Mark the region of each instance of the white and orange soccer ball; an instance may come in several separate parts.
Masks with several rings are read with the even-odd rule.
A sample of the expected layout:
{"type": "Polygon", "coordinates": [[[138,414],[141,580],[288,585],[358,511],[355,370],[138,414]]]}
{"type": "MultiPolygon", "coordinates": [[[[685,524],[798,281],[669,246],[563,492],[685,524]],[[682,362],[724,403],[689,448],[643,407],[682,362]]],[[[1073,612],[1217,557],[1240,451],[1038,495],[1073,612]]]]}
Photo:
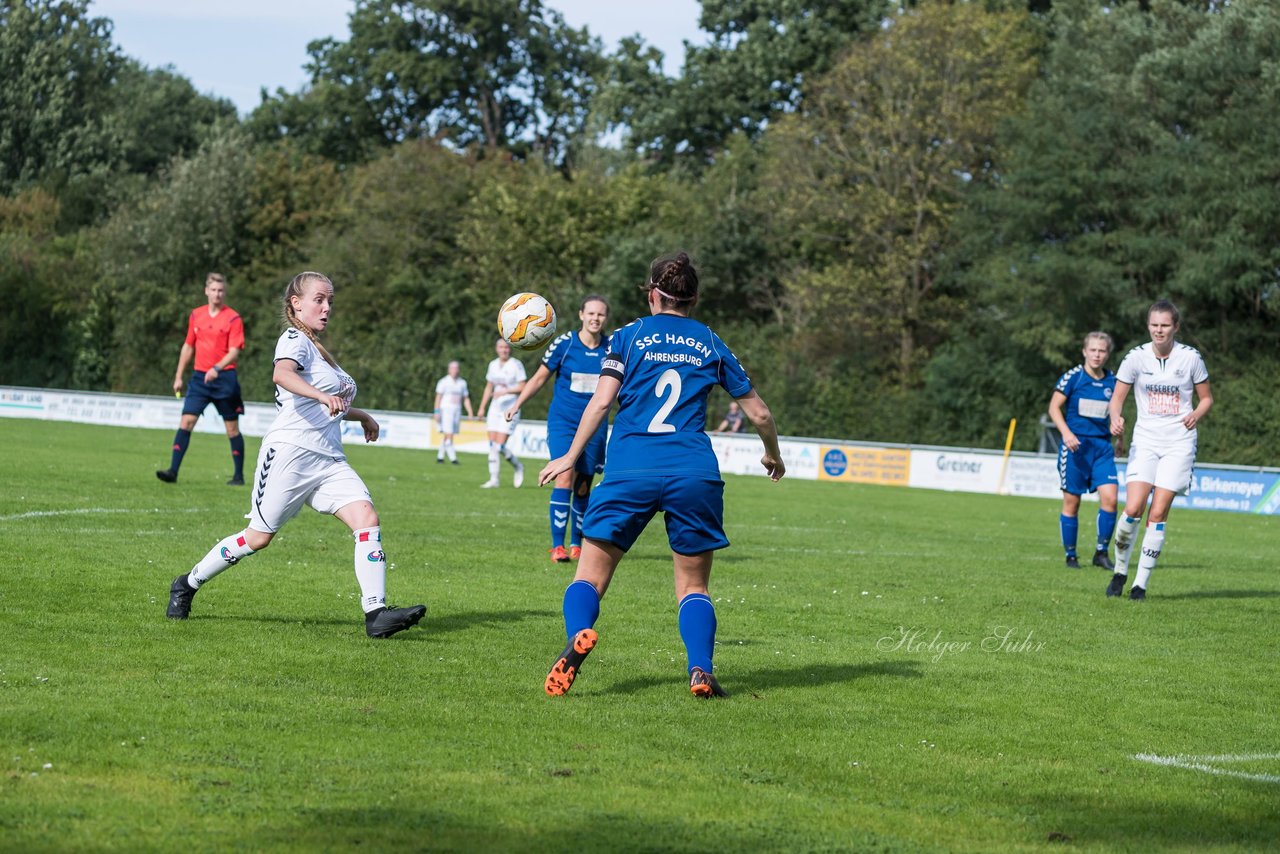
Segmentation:
{"type": "Polygon", "coordinates": [[[526,351],[536,350],[552,339],[556,330],[556,314],[550,302],[536,293],[525,292],[516,294],[505,301],[499,313],[497,324],[499,333],[513,348],[526,351]]]}

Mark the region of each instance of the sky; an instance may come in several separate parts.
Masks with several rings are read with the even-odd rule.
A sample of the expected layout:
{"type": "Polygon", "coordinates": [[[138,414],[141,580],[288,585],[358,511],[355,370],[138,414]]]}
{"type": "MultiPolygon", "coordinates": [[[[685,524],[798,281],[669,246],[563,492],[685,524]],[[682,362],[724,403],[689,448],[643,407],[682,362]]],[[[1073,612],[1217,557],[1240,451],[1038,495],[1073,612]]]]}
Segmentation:
{"type": "MultiPolygon", "coordinates": [[[[190,80],[199,92],[230,99],[244,115],[260,104],[260,89],[296,91],[308,81],[303,67],[308,58],[306,48],[309,41],[330,36],[344,41],[348,36],[347,18],[355,0],[96,0],[92,0],[89,14],[114,21],[113,42],[126,54],[152,68],[170,66],[190,80]]],[[[587,27],[611,51],[622,37],[637,33],[664,53],[666,73],[677,75],[684,60],[683,42],[704,43],[704,35],[698,28],[699,0],[545,0],[543,4],[560,12],[570,27],[587,27]]]]}

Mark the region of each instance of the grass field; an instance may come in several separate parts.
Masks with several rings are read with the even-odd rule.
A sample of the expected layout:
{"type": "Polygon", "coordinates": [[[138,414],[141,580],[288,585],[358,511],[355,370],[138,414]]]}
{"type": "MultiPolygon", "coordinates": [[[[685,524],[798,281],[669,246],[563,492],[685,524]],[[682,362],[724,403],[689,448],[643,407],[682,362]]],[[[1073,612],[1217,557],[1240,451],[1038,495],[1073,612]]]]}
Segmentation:
{"type": "Polygon", "coordinates": [[[727,528],[734,545],[718,556],[711,586],[720,624],[715,670],[732,698],[704,703],[689,697],[662,526],[654,523],[621,567],[597,625],[602,640],[568,697],[546,698],[541,681],[564,640],[558,605],[570,571],[546,561],[546,492],[480,489],[484,459],[438,467],[427,452],[358,447],[350,451],[381,512],[393,602],[429,604],[421,626],[384,642],[364,637],[346,528],[307,509],[265,550],[202,589],[189,622],[164,619],[169,581],[242,524],[249,493],[229,486],[225,439],[195,435],[178,485],[160,484],[151,472],[167,464],[170,433],[0,419],[0,580],[0,742],[6,767],[0,799],[0,848],[6,851],[287,850],[754,850],[947,851],[1274,850],[1280,839],[1280,586],[1275,518],[1176,510],[1147,602],[1105,599],[1106,572],[1062,568],[1054,501],[735,477],[727,486],[727,528]],[[1135,754],[1202,757],[1199,769],[1138,762],[1135,754]]]}

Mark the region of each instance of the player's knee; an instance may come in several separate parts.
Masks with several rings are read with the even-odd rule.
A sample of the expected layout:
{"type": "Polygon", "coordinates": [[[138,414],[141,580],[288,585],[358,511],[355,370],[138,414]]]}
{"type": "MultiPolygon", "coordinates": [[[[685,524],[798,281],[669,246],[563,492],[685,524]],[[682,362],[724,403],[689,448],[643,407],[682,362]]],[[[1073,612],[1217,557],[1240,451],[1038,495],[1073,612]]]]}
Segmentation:
{"type": "Polygon", "coordinates": [[[245,528],[245,543],[256,552],[261,551],[269,546],[275,534],[257,531],[251,528],[245,528]]]}

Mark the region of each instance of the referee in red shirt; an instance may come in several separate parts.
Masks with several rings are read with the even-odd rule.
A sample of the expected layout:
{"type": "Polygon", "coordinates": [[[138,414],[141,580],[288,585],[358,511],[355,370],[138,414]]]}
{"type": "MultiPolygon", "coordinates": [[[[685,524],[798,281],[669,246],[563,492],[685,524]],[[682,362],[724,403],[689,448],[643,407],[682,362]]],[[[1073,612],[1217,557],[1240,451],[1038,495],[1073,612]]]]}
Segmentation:
{"type": "Polygon", "coordinates": [[[182,392],[184,371],[194,355],[194,372],[187,386],[180,424],[174,439],[170,468],[155,472],[158,479],[170,483],[176,482],[180,465],[188,446],[191,434],[201,413],[211,401],[224,421],[231,448],[235,473],[227,485],[243,486],[244,440],[237,423],[244,408],[234,362],[244,347],[243,325],[239,314],[225,304],[226,280],[221,274],[211,273],[206,277],[205,292],[208,305],[196,308],[190,315],[186,337],[181,349],[173,386],[176,395],[182,392]]]}

